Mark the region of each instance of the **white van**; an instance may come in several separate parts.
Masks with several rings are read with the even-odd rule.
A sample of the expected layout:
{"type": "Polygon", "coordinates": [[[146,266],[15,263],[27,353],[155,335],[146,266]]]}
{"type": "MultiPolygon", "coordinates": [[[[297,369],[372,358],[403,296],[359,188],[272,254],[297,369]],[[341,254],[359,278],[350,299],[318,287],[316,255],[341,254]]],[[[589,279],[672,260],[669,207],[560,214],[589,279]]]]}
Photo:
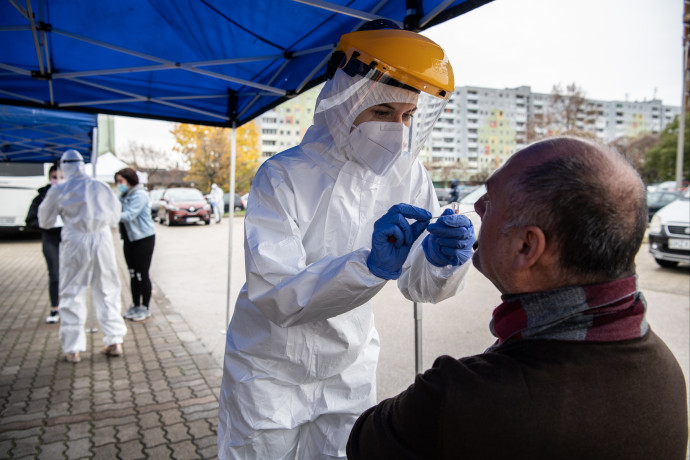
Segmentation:
{"type": "Polygon", "coordinates": [[[0,231],[24,231],[26,226],[25,219],[32,201],[36,197],[38,188],[48,184],[48,172],[52,163],[0,163],[0,231]]]}

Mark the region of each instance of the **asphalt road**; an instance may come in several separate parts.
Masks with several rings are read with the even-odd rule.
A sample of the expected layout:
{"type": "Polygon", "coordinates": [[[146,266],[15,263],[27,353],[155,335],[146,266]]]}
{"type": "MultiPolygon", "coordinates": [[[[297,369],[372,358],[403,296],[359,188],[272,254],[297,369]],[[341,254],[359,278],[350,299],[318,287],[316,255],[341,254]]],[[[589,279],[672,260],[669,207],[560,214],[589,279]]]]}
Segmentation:
{"type": "MultiPolygon", "coordinates": [[[[171,307],[182,315],[218,363],[222,367],[225,339],[228,267],[229,218],[225,217],[219,224],[172,227],[156,226],[157,235],[151,274],[155,287],[168,297],[171,307]]],[[[422,306],[423,352],[423,369],[430,367],[435,358],[443,354],[459,357],[483,352],[495,340],[487,328],[493,308],[501,302],[496,288],[472,267],[463,290],[458,296],[435,305],[422,306]]],[[[663,269],[655,264],[644,243],[637,257],[639,284],[648,302],[648,319],[653,329],[664,339],[676,356],[684,371],[687,381],[690,374],[690,266],[686,265],[675,269],[663,269]]],[[[394,283],[389,282],[374,300],[376,322],[381,338],[381,353],[377,375],[379,400],[396,394],[405,389],[414,380],[415,366],[413,304],[401,296],[394,283]]],[[[243,251],[243,217],[233,218],[233,237],[230,299],[230,316],[239,290],[245,281],[243,251]]]]}

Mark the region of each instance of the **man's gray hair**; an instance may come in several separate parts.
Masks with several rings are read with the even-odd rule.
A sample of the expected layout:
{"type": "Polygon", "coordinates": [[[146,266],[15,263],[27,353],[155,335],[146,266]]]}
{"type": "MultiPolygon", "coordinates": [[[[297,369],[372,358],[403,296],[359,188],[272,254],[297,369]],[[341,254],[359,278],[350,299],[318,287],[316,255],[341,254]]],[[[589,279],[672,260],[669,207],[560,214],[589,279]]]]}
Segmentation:
{"type": "Polygon", "coordinates": [[[565,275],[571,274],[594,280],[603,279],[618,279],[635,273],[635,256],[639,250],[647,225],[647,208],[645,187],[640,177],[623,156],[610,148],[572,137],[559,137],[536,143],[526,148],[548,149],[556,153],[552,158],[526,169],[508,185],[510,208],[505,230],[533,225],[537,226],[545,233],[547,245],[553,245],[560,256],[560,263],[565,275]]]}

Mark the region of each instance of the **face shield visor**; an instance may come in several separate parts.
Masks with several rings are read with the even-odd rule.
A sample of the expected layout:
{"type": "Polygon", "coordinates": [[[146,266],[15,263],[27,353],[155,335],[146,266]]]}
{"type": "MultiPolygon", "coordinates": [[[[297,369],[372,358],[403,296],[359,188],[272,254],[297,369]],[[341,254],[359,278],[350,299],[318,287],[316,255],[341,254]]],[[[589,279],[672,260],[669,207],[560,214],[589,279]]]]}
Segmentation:
{"type": "Polygon", "coordinates": [[[66,181],[78,175],[83,175],[85,170],[83,157],[78,151],[71,149],[64,152],[60,161],[60,168],[66,181]]]}
{"type": "MultiPolygon", "coordinates": [[[[405,178],[441,113],[452,91],[452,70],[447,62],[431,70],[432,76],[409,70],[403,70],[350,47],[346,52],[335,51],[334,58],[340,60],[316,105],[315,112],[315,122],[320,120],[328,126],[337,148],[341,149],[349,160],[355,161],[380,176],[389,176],[391,180],[397,183],[405,178]],[[434,77],[439,75],[446,76],[444,82],[434,77]]],[[[418,35],[405,31],[378,31],[358,32],[347,35],[381,33],[401,33],[418,41],[418,35]]],[[[338,48],[347,46],[346,34],[338,48]]],[[[431,42],[442,53],[439,47],[431,42]]],[[[427,44],[428,39],[422,37],[427,44]]],[[[422,63],[422,71],[426,64],[422,63]]]]}

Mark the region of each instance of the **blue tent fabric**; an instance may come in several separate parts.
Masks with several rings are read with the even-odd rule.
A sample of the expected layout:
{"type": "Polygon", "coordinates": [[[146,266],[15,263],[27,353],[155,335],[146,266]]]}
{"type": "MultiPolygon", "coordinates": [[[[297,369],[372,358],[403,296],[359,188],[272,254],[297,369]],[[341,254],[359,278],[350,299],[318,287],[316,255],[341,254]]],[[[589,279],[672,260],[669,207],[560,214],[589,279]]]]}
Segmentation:
{"type": "Polygon", "coordinates": [[[93,130],[97,125],[97,115],[76,113],[61,111],[13,106],[0,105],[0,162],[20,162],[24,163],[41,162],[52,162],[59,158],[66,149],[76,149],[81,153],[86,162],[90,162],[93,130]]]}
{"type": "Polygon", "coordinates": [[[245,1],[209,0],[31,0],[27,2],[9,1],[0,3],[0,36],[4,45],[0,50],[0,103],[92,113],[103,113],[220,126],[242,125],[274,106],[322,82],[327,60],[341,35],[355,30],[368,19],[379,16],[416,30],[421,30],[485,4],[492,0],[259,0],[245,1]],[[409,14],[409,5],[418,6],[416,15],[409,14]]]}

